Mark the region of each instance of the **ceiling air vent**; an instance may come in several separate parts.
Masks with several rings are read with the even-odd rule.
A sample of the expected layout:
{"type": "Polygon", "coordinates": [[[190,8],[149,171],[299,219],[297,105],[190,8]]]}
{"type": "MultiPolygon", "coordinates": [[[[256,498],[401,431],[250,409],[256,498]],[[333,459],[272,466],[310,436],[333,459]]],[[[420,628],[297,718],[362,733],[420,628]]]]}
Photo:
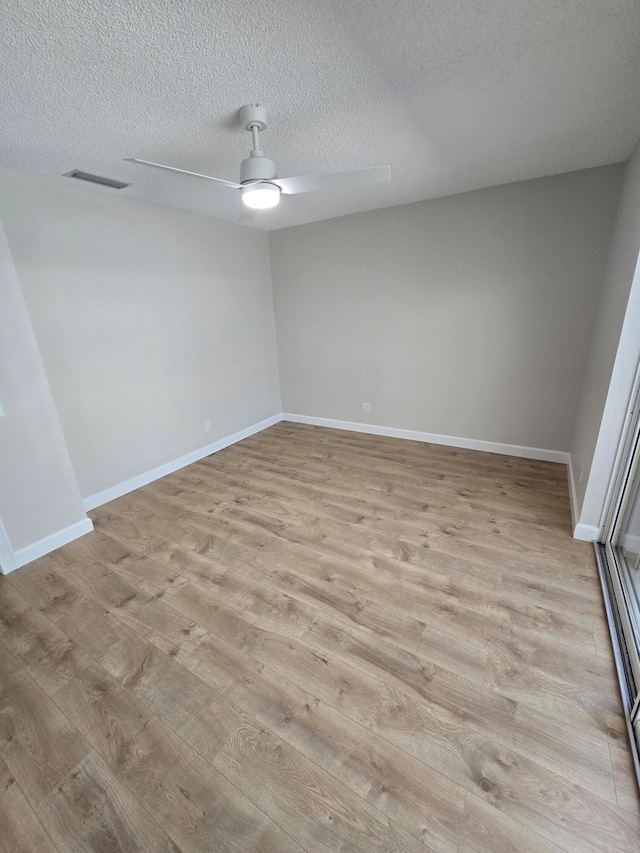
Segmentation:
{"type": "Polygon", "coordinates": [[[132,184],[96,175],[78,170],[73,170],[63,175],[65,176],[93,183],[120,190],[132,186],[132,184]]]}

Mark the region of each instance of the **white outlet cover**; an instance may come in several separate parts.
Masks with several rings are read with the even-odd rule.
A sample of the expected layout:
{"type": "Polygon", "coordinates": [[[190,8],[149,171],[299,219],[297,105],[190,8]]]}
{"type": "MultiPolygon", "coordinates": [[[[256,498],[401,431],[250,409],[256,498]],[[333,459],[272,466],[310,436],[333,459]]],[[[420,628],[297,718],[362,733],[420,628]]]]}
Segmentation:
{"type": "Polygon", "coordinates": [[[368,413],[372,411],[372,406],[370,402],[362,402],[362,412],[364,412],[368,413]]]}
{"type": "Polygon", "coordinates": [[[210,421],[205,421],[205,432],[211,432],[212,428],[211,423],[210,421]]]}

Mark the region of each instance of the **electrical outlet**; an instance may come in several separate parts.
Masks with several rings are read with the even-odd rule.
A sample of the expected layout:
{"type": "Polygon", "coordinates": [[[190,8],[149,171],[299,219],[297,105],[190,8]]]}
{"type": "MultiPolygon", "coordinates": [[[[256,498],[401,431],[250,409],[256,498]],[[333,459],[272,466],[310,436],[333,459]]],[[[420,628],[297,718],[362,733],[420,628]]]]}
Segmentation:
{"type": "Polygon", "coordinates": [[[205,421],[205,426],[204,424],[205,432],[209,433],[212,429],[211,422],[209,421],[205,421]]]}
{"type": "Polygon", "coordinates": [[[367,413],[371,413],[372,411],[372,404],[369,402],[362,402],[362,412],[367,413]]]}

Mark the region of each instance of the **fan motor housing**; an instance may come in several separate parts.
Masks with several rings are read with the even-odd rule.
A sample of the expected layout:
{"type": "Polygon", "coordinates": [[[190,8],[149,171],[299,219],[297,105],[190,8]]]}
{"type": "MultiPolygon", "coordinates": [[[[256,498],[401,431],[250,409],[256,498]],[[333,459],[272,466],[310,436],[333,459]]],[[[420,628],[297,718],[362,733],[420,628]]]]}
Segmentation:
{"type": "Polygon", "coordinates": [[[277,178],[277,172],[275,163],[271,160],[262,156],[254,156],[242,160],[240,171],[240,184],[246,181],[263,180],[271,180],[277,178]]]}

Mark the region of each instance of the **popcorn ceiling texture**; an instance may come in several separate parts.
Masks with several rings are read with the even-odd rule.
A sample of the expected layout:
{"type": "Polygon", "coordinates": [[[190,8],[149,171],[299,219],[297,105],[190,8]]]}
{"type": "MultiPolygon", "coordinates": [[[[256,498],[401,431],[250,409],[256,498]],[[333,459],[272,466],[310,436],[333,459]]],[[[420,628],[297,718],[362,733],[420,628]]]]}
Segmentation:
{"type": "MultiPolygon", "coordinates": [[[[0,166],[52,177],[76,168],[135,183],[121,194],[237,222],[242,209],[239,193],[191,178],[148,170],[121,161],[136,156],[236,180],[250,137],[235,122],[236,109],[247,101],[268,104],[271,124],[263,137],[263,147],[283,176],[391,164],[393,180],[385,185],[283,198],[279,208],[255,215],[250,226],[272,229],[509,182],[622,161],[629,156],[640,134],[640,0],[337,0],[0,0],[0,91],[0,166]]],[[[77,192],[110,192],[80,185],[77,192]]]]}

